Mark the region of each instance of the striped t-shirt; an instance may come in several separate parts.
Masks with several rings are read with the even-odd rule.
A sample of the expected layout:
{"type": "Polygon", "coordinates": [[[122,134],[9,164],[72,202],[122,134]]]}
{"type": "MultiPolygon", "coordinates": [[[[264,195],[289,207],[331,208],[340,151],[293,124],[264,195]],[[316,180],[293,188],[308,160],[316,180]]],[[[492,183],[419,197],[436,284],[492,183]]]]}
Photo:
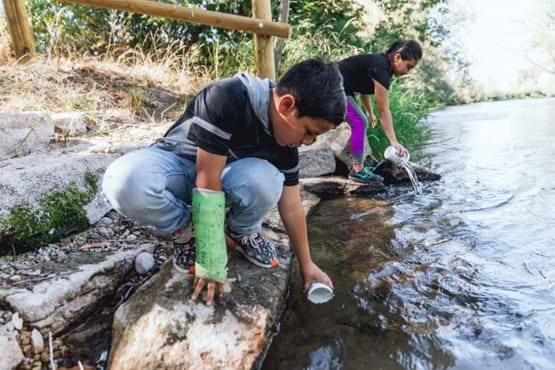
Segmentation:
{"type": "Polygon", "coordinates": [[[290,186],[298,184],[299,172],[299,157],[297,148],[279,146],[273,137],[271,127],[264,127],[263,123],[258,119],[249,100],[247,88],[238,77],[232,77],[215,82],[206,87],[189,103],[185,112],[170,128],[163,138],[158,140],[159,147],[176,153],[196,163],[196,153],[198,147],[211,153],[228,157],[228,162],[243,158],[253,157],[267,160],[278,168],[285,176],[284,186],[290,186]]]}

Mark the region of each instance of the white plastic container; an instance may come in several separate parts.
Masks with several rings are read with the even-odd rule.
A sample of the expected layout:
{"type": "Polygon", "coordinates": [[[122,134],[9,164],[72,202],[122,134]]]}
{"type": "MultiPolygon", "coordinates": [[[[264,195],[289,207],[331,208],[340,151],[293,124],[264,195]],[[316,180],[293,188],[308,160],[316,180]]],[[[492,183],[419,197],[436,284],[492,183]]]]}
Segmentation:
{"type": "Polygon", "coordinates": [[[396,148],[392,146],[388,146],[384,152],[384,158],[392,162],[397,165],[401,165],[409,162],[410,158],[410,154],[407,150],[405,155],[403,156],[398,156],[396,148]]]}
{"type": "Polygon", "coordinates": [[[319,304],[325,303],[332,299],[334,295],[333,290],[328,286],[322,283],[315,282],[310,285],[307,296],[312,303],[319,304]]]}

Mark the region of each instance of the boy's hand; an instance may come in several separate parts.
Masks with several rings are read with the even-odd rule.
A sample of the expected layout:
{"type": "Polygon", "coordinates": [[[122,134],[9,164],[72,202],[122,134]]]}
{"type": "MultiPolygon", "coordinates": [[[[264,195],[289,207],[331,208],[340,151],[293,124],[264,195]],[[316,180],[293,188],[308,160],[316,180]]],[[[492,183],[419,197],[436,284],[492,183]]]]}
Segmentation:
{"type": "Polygon", "coordinates": [[[194,282],[194,290],[192,298],[195,302],[206,286],[207,292],[206,299],[206,303],[208,306],[212,305],[214,301],[214,297],[216,292],[221,299],[224,293],[224,284],[220,283],[199,277],[195,277],[194,282]]]}
{"type": "Polygon", "coordinates": [[[324,284],[328,286],[333,289],[333,283],[327,274],[320,269],[317,265],[311,262],[302,268],[301,266],[301,272],[304,280],[303,293],[307,292],[312,282],[319,282],[324,284]]]}

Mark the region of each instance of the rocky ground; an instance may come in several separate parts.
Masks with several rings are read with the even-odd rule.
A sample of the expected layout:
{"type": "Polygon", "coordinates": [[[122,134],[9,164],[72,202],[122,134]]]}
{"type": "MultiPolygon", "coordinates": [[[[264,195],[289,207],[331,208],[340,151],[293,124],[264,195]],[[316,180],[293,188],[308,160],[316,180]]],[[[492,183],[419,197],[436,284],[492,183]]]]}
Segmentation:
{"type": "MultiPolygon", "coordinates": [[[[8,256],[0,260],[0,289],[2,297],[10,307],[4,306],[0,313],[0,324],[6,331],[15,333],[25,358],[19,368],[25,369],[47,367],[51,360],[47,339],[49,334],[54,335],[53,348],[53,360],[60,369],[64,366],[77,365],[78,359],[86,364],[91,358],[76,358],[74,351],[83,352],[80,347],[87,344],[77,340],[68,329],[71,323],[94,312],[101,301],[107,297],[110,301],[108,306],[115,308],[128,298],[137,287],[159,269],[162,264],[167,261],[171,252],[168,241],[153,235],[149,229],[133,223],[114,212],[110,212],[97,223],[87,230],[33,251],[16,256],[8,256]],[[69,285],[72,278],[77,281],[77,275],[84,266],[99,266],[111,256],[129,250],[132,257],[138,256],[138,251],[153,251],[153,264],[143,267],[139,265],[140,275],[133,267],[135,258],[129,258],[118,268],[111,271],[105,266],[93,272],[93,279],[100,276],[117,284],[99,282],[94,288],[85,286],[71,287],[70,294],[54,297],[53,288],[64,289],[60,281],[68,280],[65,285],[69,285]],[[95,298],[82,304],[78,304],[79,299],[91,294],[93,290],[97,291],[95,298]],[[42,337],[43,346],[33,345],[32,331],[36,338],[42,337]],[[37,304],[40,299],[41,286],[51,299],[44,299],[37,304]],[[72,303],[77,303],[67,311],[59,308],[72,303]],[[18,294],[22,297],[15,301],[18,294]],[[68,339],[69,345],[63,344],[68,339]]],[[[84,351],[85,355],[92,355],[94,351],[84,351]]],[[[109,331],[103,334],[109,335],[109,331]]]]}

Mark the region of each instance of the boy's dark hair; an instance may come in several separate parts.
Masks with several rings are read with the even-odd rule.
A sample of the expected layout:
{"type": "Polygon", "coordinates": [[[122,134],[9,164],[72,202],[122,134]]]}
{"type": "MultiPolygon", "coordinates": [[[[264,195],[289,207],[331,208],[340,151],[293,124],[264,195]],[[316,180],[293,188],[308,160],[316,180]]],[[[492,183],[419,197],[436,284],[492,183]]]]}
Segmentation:
{"type": "Polygon", "coordinates": [[[342,77],[338,69],[334,64],[325,62],[319,59],[309,59],[296,64],[290,68],[282,77],[277,84],[276,91],[279,96],[290,94],[295,97],[299,117],[305,116],[323,119],[337,126],[344,121],[346,102],[342,77]]]}
{"type": "Polygon", "coordinates": [[[413,40],[406,40],[404,41],[398,41],[393,43],[386,52],[386,54],[395,54],[399,53],[402,59],[406,61],[413,59],[419,61],[422,57],[423,53],[422,49],[420,45],[417,41],[413,40]]]}

